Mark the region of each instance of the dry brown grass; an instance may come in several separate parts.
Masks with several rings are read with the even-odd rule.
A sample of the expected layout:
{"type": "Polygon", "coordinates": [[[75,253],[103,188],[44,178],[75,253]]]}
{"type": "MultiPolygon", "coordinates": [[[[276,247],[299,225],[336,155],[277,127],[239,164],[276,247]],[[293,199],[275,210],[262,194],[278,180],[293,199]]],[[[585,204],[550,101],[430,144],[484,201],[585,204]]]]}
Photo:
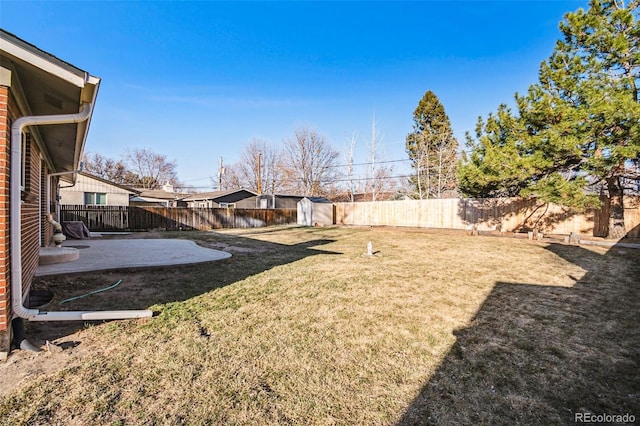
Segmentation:
{"type": "Polygon", "coordinates": [[[640,413],[638,305],[640,250],[566,246],[504,238],[472,237],[460,234],[407,229],[331,228],[276,228],[217,232],[169,233],[158,236],[196,239],[202,245],[230,250],[235,256],[221,262],[155,270],[137,270],[41,279],[35,284],[56,290],[55,302],[122,278],[123,284],[111,293],[105,292],[64,305],[67,309],[151,307],[160,314],[150,321],[123,321],[92,325],[72,335],[42,324],[29,324],[29,335],[80,343],[60,353],[33,356],[36,363],[63,359],[62,364],[0,398],[1,424],[516,424],[559,424],[572,422],[574,412],[640,413]],[[365,256],[367,241],[372,241],[376,256],[365,256]]]}

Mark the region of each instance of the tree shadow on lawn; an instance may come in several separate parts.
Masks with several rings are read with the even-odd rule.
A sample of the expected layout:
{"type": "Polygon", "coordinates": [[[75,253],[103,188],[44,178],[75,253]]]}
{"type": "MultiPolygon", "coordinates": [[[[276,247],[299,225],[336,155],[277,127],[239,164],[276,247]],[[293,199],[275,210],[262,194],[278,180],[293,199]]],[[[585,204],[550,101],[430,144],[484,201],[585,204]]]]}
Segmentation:
{"type": "Polygon", "coordinates": [[[536,284],[497,282],[468,327],[454,332],[457,339],[439,367],[404,413],[399,425],[460,424],[572,424],[584,413],[619,415],[630,414],[640,419],[640,329],[638,325],[640,317],[640,249],[614,246],[603,255],[577,246],[550,244],[547,249],[588,272],[571,287],[555,287],[536,284]]]}
{"type": "MultiPolygon", "coordinates": [[[[257,240],[238,235],[224,235],[210,232],[206,233],[180,233],[181,238],[190,239],[205,247],[232,252],[232,257],[223,260],[185,265],[166,266],[149,268],[132,268],[36,277],[31,285],[32,290],[46,289],[53,292],[54,298],[48,303],[37,308],[44,311],[125,310],[147,309],[151,306],[184,301],[216,289],[221,288],[281,265],[292,263],[310,256],[342,254],[314,248],[334,242],[334,240],[317,239],[289,245],[257,240]],[[120,284],[111,289],[67,302],[64,300],[115,285],[120,279],[120,284]]],[[[58,322],[26,322],[26,335],[33,343],[42,344],[47,340],[53,341],[72,334],[91,324],[100,323],[105,321],[62,321],[58,322]]],[[[155,238],[170,238],[171,234],[156,234],[155,238]]],[[[79,342],[66,344],[73,346],[79,342]]]]}

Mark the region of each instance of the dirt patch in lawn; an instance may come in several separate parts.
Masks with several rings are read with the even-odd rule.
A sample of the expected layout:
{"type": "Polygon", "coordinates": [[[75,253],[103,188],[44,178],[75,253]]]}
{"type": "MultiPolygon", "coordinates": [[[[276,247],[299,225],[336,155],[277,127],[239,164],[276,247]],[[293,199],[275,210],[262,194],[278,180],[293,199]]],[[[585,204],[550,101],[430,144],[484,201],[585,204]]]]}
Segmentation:
{"type": "MultiPolygon", "coordinates": [[[[6,363],[0,364],[0,374],[3,378],[0,382],[0,396],[26,386],[34,380],[62,370],[87,357],[92,357],[98,354],[104,343],[94,332],[93,328],[107,325],[107,321],[76,321],[30,322],[24,321],[29,343],[36,347],[40,348],[41,352],[37,353],[30,350],[13,350],[6,363]]],[[[97,274],[72,274],[64,276],[35,278],[32,288],[52,290],[54,297],[49,303],[36,307],[43,311],[131,309],[144,309],[144,303],[127,303],[123,300],[149,300],[158,296],[153,286],[148,286],[151,270],[144,270],[137,272],[122,272],[116,271],[97,274]],[[111,286],[118,281],[120,275],[125,281],[112,290],[88,296],[73,303],[60,303],[66,298],[80,296],[111,286]]],[[[142,324],[149,319],[131,320],[142,324]]],[[[154,269],[156,275],[163,268],[154,269]]]]}
{"type": "Polygon", "coordinates": [[[29,326],[29,340],[41,348],[42,352],[38,353],[27,350],[14,350],[6,362],[0,365],[0,373],[3,378],[0,382],[0,397],[25,387],[38,380],[60,371],[76,362],[80,362],[87,356],[94,356],[95,347],[99,347],[99,342],[95,342],[96,337],[91,333],[86,333],[78,329],[78,325],[70,322],[63,322],[59,323],[50,323],[44,327],[34,324],[29,326]],[[53,342],[56,346],[47,348],[46,341],[53,342]]]}

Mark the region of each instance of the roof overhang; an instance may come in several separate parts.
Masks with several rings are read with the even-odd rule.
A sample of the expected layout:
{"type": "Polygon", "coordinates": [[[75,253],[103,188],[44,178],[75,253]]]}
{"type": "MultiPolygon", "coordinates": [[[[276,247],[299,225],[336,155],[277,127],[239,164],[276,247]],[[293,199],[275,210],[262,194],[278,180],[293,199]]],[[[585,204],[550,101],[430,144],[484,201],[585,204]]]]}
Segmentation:
{"type": "Polygon", "coordinates": [[[86,177],[85,178],[93,180],[122,189],[122,190],[127,192],[131,195],[137,195],[141,193],[141,191],[128,186],[113,182],[90,173],[80,171],[76,174],[86,177]]]}
{"type": "MultiPolygon", "coordinates": [[[[246,189],[242,188],[243,189],[238,189],[223,191],[218,191],[201,193],[193,194],[182,199],[184,201],[214,201],[220,198],[228,196],[234,194],[245,192],[249,194],[249,196],[259,196],[256,192],[246,189]]],[[[239,200],[243,198],[238,198],[239,200]]]]}
{"type": "MultiPolygon", "coordinates": [[[[12,34],[0,29],[0,63],[4,74],[10,73],[10,89],[19,111],[20,116],[35,116],[69,114],[79,113],[83,104],[90,103],[94,106],[101,80],[19,38],[12,34]]],[[[88,120],[79,123],[38,126],[26,129],[44,153],[45,158],[53,172],[77,171],[85,144],[91,119],[91,115],[88,120]]]]}

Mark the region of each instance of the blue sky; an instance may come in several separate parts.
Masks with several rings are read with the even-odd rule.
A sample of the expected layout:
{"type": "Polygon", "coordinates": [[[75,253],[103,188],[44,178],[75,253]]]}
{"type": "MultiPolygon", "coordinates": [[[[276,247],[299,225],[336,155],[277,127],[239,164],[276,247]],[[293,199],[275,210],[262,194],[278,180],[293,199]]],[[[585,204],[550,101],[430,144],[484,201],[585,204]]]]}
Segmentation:
{"type": "MultiPolygon", "coordinates": [[[[379,160],[405,160],[404,141],[412,126],[412,113],[427,89],[433,91],[443,104],[461,144],[465,133],[474,129],[478,116],[485,117],[501,103],[513,104],[514,92],[523,92],[536,81],[539,63],[549,57],[560,34],[558,25],[565,13],[588,7],[588,1],[511,1],[323,2],[106,1],[25,1],[1,0],[0,27],[102,79],[102,83],[85,151],[118,158],[127,147],[148,148],[177,162],[180,180],[203,190],[210,189],[211,177],[216,175],[220,155],[226,165],[238,160],[244,146],[256,137],[278,147],[301,125],[316,129],[340,154],[344,165],[350,138],[357,133],[356,162],[367,163],[374,113],[379,138],[379,160]]],[[[408,162],[393,163],[395,175],[407,172],[408,162]]]]}

